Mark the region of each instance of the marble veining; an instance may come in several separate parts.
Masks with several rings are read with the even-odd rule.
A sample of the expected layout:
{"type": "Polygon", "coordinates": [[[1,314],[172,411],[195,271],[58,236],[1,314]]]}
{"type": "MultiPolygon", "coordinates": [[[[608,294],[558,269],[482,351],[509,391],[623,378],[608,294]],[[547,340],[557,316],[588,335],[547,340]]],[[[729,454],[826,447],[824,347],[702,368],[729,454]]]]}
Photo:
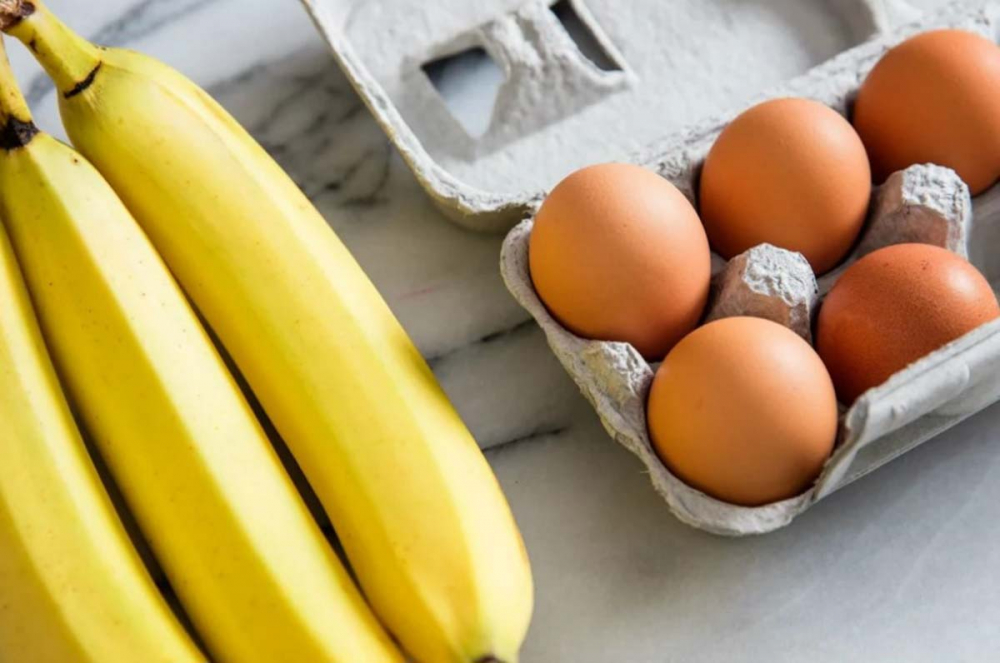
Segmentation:
{"type": "MultiPolygon", "coordinates": [[[[197,15],[199,11],[210,5],[220,2],[220,0],[144,0],[126,10],[95,33],[87,36],[101,45],[120,46],[142,38],[165,25],[180,20],[189,20],[197,15]]],[[[52,84],[44,75],[38,74],[25,86],[24,91],[29,103],[35,104],[52,89],[52,84]]]]}
{"type": "MultiPolygon", "coordinates": [[[[537,611],[521,663],[683,662],[896,660],[927,661],[990,660],[1000,648],[1000,606],[995,597],[1000,578],[1000,535],[995,525],[1000,497],[1000,407],[994,407],[828,499],[779,534],[738,541],[716,538],[686,527],[669,514],[632,456],[612,442],[549,350],[539,331],[503,288],[497,265],[502,237],[471,234],[448,223],[431,204],[335,66],[296,0],[47,0],[50,7],[91,38],[144,51],[168,61],[211,90],[263,143],[306,191],[365,268],[426,357],[490,458],[524,533],[536,576],[537,611]]],[[[61,136],[53,97],[47,84],[30,84],[38,124],[61,136]]],[[[28,52],[11,43],[14,65],[24,83],[40,79],[28,52]]]]}

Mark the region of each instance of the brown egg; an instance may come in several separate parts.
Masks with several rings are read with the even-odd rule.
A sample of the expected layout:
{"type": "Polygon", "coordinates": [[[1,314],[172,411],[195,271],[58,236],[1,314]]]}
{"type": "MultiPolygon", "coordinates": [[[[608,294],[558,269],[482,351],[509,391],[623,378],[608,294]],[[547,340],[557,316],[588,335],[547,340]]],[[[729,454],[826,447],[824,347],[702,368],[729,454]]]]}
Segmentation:
{"type": "Polygon", "coordinates": [[[1000,48],[990,40],[972,33],[958,30],[937,30],[912,37],[887,52],[870,73],[859,91],[854,109],[853,122],[868,151],[876,182],[883,182],[890,174],[914,164],[932,163],[953,168],[965,182],[974,196],[983,191],[1000,177],[1000,48]]]}
{"type": "Polygon", "coordinates": [[[587,167],[568,176],[554,188],[537,213],[529,247],[530,272],[537,291],[552,315],[573,332],[585,338],[629,342],[648,359],[658,360],[699,321],[708,295],[710,276],[710,254],[704,230],[691,204],[673,185],[654,173],[633,165],[612,163],[587,167]]]}
{"type": "Polygon", "coordinates": [[[672,350],[656,373],[648,403],[648,424],[654,446],[662,460],[675,475],[693,487],[728,503],[755,506],[790,498],[806,490],[818,476],[835,443],[838,421],[837,403],[831,379],[818,355],[799,335],[776,323],[758,318],[736,317],[714,321],[692,332],[672,350]]]}
{"type": "Polygon", "coordinates": [[[987,280],[966,260],[942,248],[923,244],[900,244],[878,250],[853,263],[840,277],[822,304],[817,323],[817,349],[833,378],[840,400],[848,405],[867,390],[883,383],[896,372],[978,326],[1000,315],[997,300],[987,280]]]}
{"type": "Polygon", "coordinates": [[[854,244],[867,215],[871,189],[870,171],[863,144],[850,124],[834,110],[811,100],[791,98],[768,101],[751,108],[732,121],[716,140],[703,167],[700,186],[700,211],[712,248],[726,259],[764,242],[802,253],[818,274],[826,272],[842,260],[854,244]]]}

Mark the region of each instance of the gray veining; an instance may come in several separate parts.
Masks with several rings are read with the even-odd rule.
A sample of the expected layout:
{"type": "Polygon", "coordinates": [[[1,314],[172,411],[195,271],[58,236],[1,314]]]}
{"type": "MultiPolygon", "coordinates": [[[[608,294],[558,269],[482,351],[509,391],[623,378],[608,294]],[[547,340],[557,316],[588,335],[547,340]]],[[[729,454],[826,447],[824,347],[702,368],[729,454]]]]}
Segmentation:
{"type": "MultiPolygon", "coordinates": [[[[682,526],[663,507],[633,457],[612,442],[547,347],[541,334],[504,290],[497,267],[501,237],[470,234],[443,220],[340,74],[296,0],[101,0],[49,0],[49,6],[86,34],[162,57],[210,89],[249,127],[306,190],[364,266],[425,355],[488,454],[512,502],[534,564],[538,606],[522,663],[559,663],[848,660],[987,661],[999,650],[1000,535],[995,526],[1000,496],[1000,410],[996,406],[834,496],[778,534],[747,541],[720,540],[682,526]]],[[[60,134],[52,95],[42,91],[33,100],[42,127],[60,134]]],[[[21,80],[30,82],[38,71],[23,48],[10,46],[21,80]]]]}

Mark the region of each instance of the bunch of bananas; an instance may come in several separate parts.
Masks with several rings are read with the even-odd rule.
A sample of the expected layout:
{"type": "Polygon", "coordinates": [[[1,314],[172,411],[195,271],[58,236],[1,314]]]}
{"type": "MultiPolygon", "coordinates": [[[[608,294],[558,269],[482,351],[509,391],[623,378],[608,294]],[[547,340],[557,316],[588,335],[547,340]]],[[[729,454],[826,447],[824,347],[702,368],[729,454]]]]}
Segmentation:
{"type": "Polygon", "coordinates": [[[356,262],[290,178],[214,100],[174,70],[138,53],[97,47],[74,33],[37,0],[0,0],[0,29],[25,43],[55,82],[64,126],[78,152],[38,130],[0,49],[0,256],[0,660],[21,663],[390,663],[514,663],[531,618],[532,582],[524,546],[496,478],[426,364],[356,262]],[[313,519],[205,327],[212,331],[290,450],[336,529],[358,588],[313,519]],[[180,604],[173,612],[137,552],[90,458],[81,429],[114,482],[180,604]]]}

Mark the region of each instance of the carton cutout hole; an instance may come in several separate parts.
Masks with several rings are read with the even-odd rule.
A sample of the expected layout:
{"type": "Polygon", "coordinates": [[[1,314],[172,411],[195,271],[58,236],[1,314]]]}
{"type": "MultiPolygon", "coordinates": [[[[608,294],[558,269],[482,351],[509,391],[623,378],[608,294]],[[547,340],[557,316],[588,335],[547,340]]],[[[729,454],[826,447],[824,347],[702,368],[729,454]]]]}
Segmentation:
{"type": "Polygon", "coordinates": [[[477,138],[485,134],[490,124],[496,99],[505,78],[503,70],[483,48],[478,46],[427,62],[421,68],[444,101],[451,114],[471,137],[477,138]]]}
{"type": "Polygon", "coordinates": [[[578,14],[571,0],[560,0],[551,6],[551,10],[578,48],[581,54],[603,71],[622,71],[621,66],[610,56],[602,45],[591,27],[578,14]]]}

